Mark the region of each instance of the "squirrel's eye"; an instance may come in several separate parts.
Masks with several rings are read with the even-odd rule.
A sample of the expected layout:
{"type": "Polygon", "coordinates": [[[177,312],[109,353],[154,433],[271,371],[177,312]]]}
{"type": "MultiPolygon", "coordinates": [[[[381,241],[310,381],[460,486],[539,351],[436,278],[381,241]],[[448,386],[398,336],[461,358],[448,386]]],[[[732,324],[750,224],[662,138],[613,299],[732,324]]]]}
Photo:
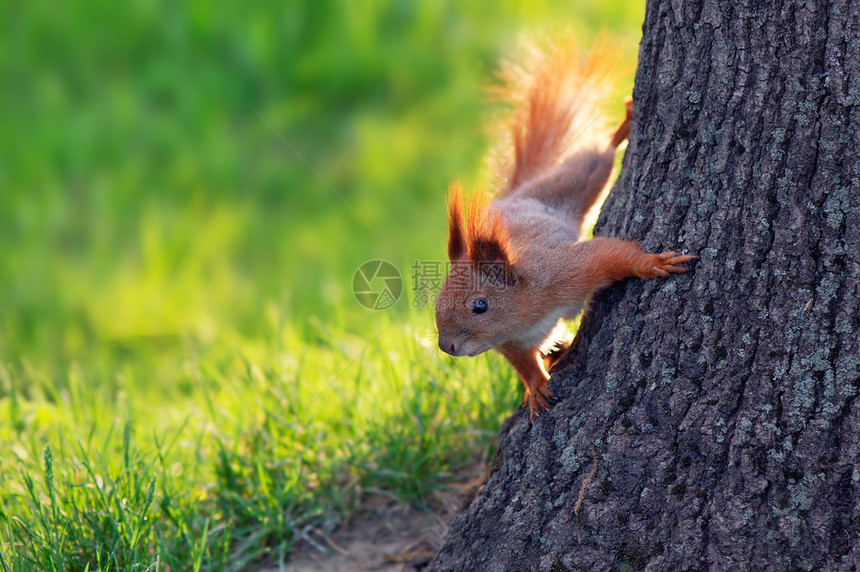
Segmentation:
{"type": "Polygon", "coordinates": [[[478,298],[472,301],[472,310],[473,314],[481,314],[487,311],[489,304],[488,300],[485,298],[478,298]]]}

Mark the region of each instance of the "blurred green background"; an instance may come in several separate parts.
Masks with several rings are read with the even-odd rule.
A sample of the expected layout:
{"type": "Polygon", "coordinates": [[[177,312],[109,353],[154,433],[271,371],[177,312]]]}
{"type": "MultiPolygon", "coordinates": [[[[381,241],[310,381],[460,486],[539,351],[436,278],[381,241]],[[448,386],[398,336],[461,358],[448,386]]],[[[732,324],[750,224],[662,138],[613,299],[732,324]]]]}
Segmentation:
{"type": "MultiPolygon", "coordinates": [[[[241,559],[215,558],[214,549],[191,541],[221,522],[265,527],[265,509],[244,518],[223,491],[235,485],[238,505],[267,487],[259,462],[287,456],[301,444],[310,452],[300,466],[327,467],[337,479],[339,452],[349,441],[414,422],[415,410],[382,407],[410,386],[417,410],[436,386],[484,387],[488,377],[502,377],[493,407],[465,392],[451,436],[467,426],[483,432],[474,446],[480,453],[519,398],[515,379],[492,359],[459,364],[435,355],[432,309],[412,310],[409,290],[392,310],[373,314],[355,303],[350,290],[353,273],[364,260],[390,259],[408,277],[412,260],[445,258],[444,192],[450,179],[486,185],[482,157],[489,143],[484,125],[492,111],[484,91],[499,57],[511,53],[519,33],[567,29],[587,45],[601,29],[617,38],[619,49],[634,57],[645,6],[634,0],[568,2],[368,1],[177,3],[146,0],[120,4],[85,0],[75,2],[9,2],[0,7],[4,43],[0,55],[0,448],[5,557],[23,569],[59,552],[30,551],[13,520],[35,519],[36,500],[65,509],[48,520],[75,522],[74,490],[53,501],[49,486],[73,486],[95,478],[83,468],[91,451],[68,443],[104,438],[100,463],[105,473],[131,474],[127,451],[135,446],[141,460],[165,456],[156,434],[191,442],[189,452],[168,454],[203,465],[199,473],[144,464],[162,489],[151,508],[165,514],[164,499],[185,490],[183,518],[172,516],[173,544],[152,535],[127,541],[151,543],[141,554],[174,551],[178,569],[199,558],[203,567],[237,566],[241,559]],[[332,379],[354,388],[335,387],[313,421],[302,417],[305,408],[332,379]],[[266,424],[278,410],[299,420],[280,433],[266,424]],[[48,483],[42,450],[53,446],[54,484],[48,483]],[[245,461],[251,468],[240,484],[224,476],[225,467],[241,472],[245,461]],[[249,446],[249,432],[265,437],[267,445],[249,446]],[[361,353],[383,331],[376,352],[361,353]],[[26,475],[36,480],[36,495],[27,492],[26,475]],[[117,437],[123,427],[135,428],[125,442],[117,437]],[[308,437],[315,422],[324,436],[308,437]],[[362,402],[375,391],[379,401],[362,402]]],[[[413,466],[390,460],[397,493],[408,502],[420,502],[424,484],[440,480],[459,444],[434,443],[439,457],[420,486],[408,485],[413,466]]],[[[281,523],[246,556],[254,559],[277,545],[282,555],[291,549],[297,526],[281,523]]],[[[305,492],[275,501],[274,514],[313,495],[295,467],[278,469],[305,492]]],[[[381,460],[374,456],[358,477],[376,483],[381,460]]],[[[328,493],[310,503],[318,516],[334,501],[328,493]]],[[[405,444],[427,429],[419,424],[402,438],[405,444]]],[[[218,540],[234,554],[236,535],[218,540]]],[[[441,424],[440,410],[426,413],[441,424]]]]}

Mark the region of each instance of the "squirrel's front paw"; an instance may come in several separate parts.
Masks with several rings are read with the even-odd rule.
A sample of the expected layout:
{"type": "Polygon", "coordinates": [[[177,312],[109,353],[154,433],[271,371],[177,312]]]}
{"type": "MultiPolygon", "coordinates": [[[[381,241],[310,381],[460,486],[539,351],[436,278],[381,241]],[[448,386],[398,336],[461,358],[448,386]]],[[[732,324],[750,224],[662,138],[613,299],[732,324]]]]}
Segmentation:
{"type": "Polygon", "coordinates": [[[658,254],[646,254],[643,261],[638,265],[634,272],[639,277],[645,279],[660,277],[667,277],[672,273],[686,273],[689,269],[679,265],[699,258],[696,256],[683,254],[679,254],[673,251],[669,251],[658,254]]]}
{"type": "Polygon", "coordinates": [[[547,400],[553,397],[553,392],[549,389],[546,381],[542,381],[527,388],[524,402],[528,404],[530,411],[530,418],[533,422],[541,412],[545,410],[549,410],[550,406],[547,400]]]}

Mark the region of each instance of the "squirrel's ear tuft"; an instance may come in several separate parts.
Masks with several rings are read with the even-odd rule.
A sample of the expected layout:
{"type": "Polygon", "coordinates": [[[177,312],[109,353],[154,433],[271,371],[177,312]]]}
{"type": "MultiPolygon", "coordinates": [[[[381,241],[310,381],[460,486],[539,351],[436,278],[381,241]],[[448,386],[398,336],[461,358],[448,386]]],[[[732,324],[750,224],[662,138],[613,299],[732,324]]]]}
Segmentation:
{"type": "Polygon", "coordinates": [[[467,205],[467,225],[468,257],[476,266],[483,279],[498,286],[506,285],[511,286],[518,282],[513,267],[514,261],[510,251],[507,231],[499,214],[491,210],[489,206],[489,198],[484,194],[473,198],[467,205]]]}
{"type": "Polygon", "coordinates": [[[447,202],[448,217],[449,221],[448,254],[449,259],[453,262],[464,257],[466,253],[466,242],[463,225],[463,207],[464,195],[462,185],[458,182],[454,182],[449,187],[447,202]]]}

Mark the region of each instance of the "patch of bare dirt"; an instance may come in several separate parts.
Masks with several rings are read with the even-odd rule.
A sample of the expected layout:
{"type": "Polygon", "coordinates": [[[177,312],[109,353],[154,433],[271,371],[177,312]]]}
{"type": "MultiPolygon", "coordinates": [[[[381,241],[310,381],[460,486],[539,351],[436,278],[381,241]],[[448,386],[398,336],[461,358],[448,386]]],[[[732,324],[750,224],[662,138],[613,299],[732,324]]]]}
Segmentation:
{"type": "MultiPolygon", "coordinates": [[[[425,570],[441,546],[448,529],[448,522],[472,495],[482,479],[477,477],[453,485],[446,491],[435,493],[428,501],[429,509],[422,510],[396,502],[383,495],[369,495],[362,504],[363,510],[349,522],[329,536],[317,531],[312,531],[282,567],[275,564],[260,568],[258,572],[365,572],[416,572],[425,570]]],[[[473,475],[483,473],[480,468],[473,475]]]]}

